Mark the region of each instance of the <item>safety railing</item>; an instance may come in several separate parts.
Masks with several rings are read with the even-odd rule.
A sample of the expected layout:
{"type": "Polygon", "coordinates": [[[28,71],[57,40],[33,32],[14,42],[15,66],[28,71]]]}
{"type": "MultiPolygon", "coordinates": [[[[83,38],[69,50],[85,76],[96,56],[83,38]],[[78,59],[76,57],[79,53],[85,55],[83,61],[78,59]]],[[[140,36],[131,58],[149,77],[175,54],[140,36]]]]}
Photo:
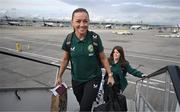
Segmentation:
{"type": "Polygon", "coordinates": [[[174,65],[169,65],[171,66],[167,66],[157,71],[150,74],[146,77],[136,82],[136,103],[135,101],[136,106],[136,110],[137,112],[144,111],[149,111],[153,112],[158,111],[168,111],[179,112],[180,110],[179,106],[180,102],[180,70],[178,66],[174,65]]]}
{"type": "MultiPolygon", "coordinates": [[[[54,111],[66,111],[67,107],[67,92],[60,97],[59,98],[53,97],[49,90],[55,87],[53,86],[49,86],[44,84],[43,83],[44,87],[6,87],[0,88],[0,92],[2,93],[0,98],[2,102],[3,101],[6,101],[0,107],[4,105],[5,106],[7,105],[7,109],[9,108],[8,105],[10,105],[10,104],[6,104],[6,102],[10,102],[14,101],[11,99],[5,99],[12,96],[15,96],[19,101],[21,100],[21,104],[17,103],[11,104],[15,107],[11,107],[11,109],[14,108],[22,108],[23,111],[27,109],[31,110],[36,109],[39,109],[39,107],[36,107],[35,108],[31,107],[32,108],[26,107],[27,106],[29,102],[24,102],[21,99],[21,95],[20,97],[19,93],[24,96],[24,100],[28,100],[32,102],[29,103],[34,103],[33,105],[37,104],[37,106],[42,106],[42,105],[38,103],[41,102],[37,100],[42,100],[43,104],[43,106],[47,105],[47,102],[50,106],[45,107],[44,109],[50,108],[49,109],[49,110],[54,111]],[[57,99],[60,101],[55,101],[58,103],[56,109],[53,107],[55,107],[53,103],[55,102],[52,100],[57,100],[57,99]],[[5,92],[6,94],[8,91],[12,91],[10,92],[14,94],[10,94],[11,96],[6,96],[8,95],[3,93],[5,92]],[[44,97],[38,97],[40,94],[44,94],[44,97]],[[36,97],[34,98],[31,97],[29,96],[33,94],[36,97]],[[45,99],[51,100],[52,101],[46,101],[46,103],[45,104],[45,99]],[[35,94],[35,93],[38,95],[37,97],[35,94]],[[34,99],[37,101],[32,101],[34,99]],[[47,90],[49,91],[47,94],[47,90]],[[22,93],[26,93],[24,94],[22,93]],[[47,98],[48,97],[50,98],[47,98]],[[25,107],[22,107],[23,106],[25,107]]],[[[56,63],[57,60],[53,61],[54,60],[48,60],[40,57],[32,56],[31,55],[24,52],[17,52],[14,50],[0,48],[0,54],[2,54],[15,57],[18,58],[27,60],[31,61],[45,65],[46,65],[58,68],[57,69],[57,73],[58,72],[60,67],[59,63],[56,63]]],[[[72,68],[68,66],[67,69],[71,69],[72,68]]],[[[68,85],[68,87],[69,89],[71,85],[68,85]]],[[[42,111],[47,111],[48,110],[44,110],[42,111]]],[[[43,107],[40,107],[40,108],[44,108],[43,107]]],[[[43,110],[38,110],[40,111],[41,111],[43,110]]],[[[2,107],[0,110],[1,111],[2,107]]]]}

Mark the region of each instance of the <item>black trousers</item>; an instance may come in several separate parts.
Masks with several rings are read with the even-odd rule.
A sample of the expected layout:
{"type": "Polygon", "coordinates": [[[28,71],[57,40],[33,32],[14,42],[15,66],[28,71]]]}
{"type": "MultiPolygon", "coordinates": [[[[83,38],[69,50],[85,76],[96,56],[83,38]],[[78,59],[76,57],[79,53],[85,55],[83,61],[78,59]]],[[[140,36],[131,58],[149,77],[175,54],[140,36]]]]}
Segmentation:
{"type": "Polygon", "coordinates": [[[80,107],[80,111],[91,111],[92,105],[95,100],[100,86],[101,80],[102,77],[100,76],[97,77],[87,82],[83,83],[81,83],[77,81],[72,80],[72,85],[73,91],[75,95],[77,100],[79,103],[80,107]]]}

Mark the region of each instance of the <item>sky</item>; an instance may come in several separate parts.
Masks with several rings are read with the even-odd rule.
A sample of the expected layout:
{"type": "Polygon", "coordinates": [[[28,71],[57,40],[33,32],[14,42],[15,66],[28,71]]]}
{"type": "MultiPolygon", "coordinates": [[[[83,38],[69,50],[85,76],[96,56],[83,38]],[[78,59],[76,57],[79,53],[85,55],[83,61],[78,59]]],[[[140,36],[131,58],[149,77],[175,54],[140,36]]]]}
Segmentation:
{"type": "Polygon", "coordinates": [[[0,0],[0,17],[2,17],[6,15],[12,17],[22,17],[31,18],[35,17],[40,18],[55,19],[59,19],[70,20],[73,10],[79,7],[82,7],[87,9],[89,13],[91,22],[92,21],[114,22],[127,23],[137,23],[158,24],[164,24],[173,25],[180,24],[180,0],[0,0]]]}

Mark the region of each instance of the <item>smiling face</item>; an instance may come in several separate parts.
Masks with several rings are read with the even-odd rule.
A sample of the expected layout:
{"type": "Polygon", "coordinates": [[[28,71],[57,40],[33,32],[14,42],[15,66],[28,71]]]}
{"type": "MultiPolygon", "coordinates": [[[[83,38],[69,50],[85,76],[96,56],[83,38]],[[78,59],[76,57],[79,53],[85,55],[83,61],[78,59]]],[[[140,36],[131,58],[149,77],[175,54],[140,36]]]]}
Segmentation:
{"type": "Polygon", "coordinates": [[[80,37],[85,37],[86,34],[88,29],[89,23],[89,17],[87,13],[85,12],[78,12],[74,13],[71,23],[77,36],[80,37]]]}

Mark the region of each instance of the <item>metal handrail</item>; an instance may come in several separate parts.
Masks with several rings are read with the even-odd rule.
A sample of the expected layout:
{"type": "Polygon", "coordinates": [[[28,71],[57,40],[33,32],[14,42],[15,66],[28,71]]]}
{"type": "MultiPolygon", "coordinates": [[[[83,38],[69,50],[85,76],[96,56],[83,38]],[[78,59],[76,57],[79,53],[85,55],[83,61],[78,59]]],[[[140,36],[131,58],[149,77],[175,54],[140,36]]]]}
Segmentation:
{"type": "Polygon", "coordinates": [[[46,60],[40,59],[36,59],[39,57],[33,57],[29,55],[24,54],[26,53],[20,52],[16,52],[12,50],[4,49],[0,48],[0,53],[3,54],[15,57],[27,60],[32,61],[39,63],[41,63],[47,65],[58,67],[60,67],[60,65],[55,63],[52,63],[51,61],[51,63],[46,60]]]}
{"type": "MultiPolygon", "coordinates": [[[[46,65],[53,66],[58,68],[58,72],[60,67],[60,64],[55,63],[58,61],[52,61],[52,60],[50,61],[46,59],[41,58],[32,56],[30,55],[28,55],[24,52],[17,52],[13,50],[5,49],[0,48],[0,54],[8,55],[11,56],[27,60],[46,65]]],[[[16,88],[17,87],[11,88],[13,87],[9,88],[10,87],[6,88],[7,87],[0,88],[0,92],[3,91],[14,91],[15,93],[15,94],[19,100],[21,99],[19,95],[18,96],[18,91],[20,90],[24,91],[25,90],[40,90],[49,89],[47,90],[54,88],[54,85],[53,87],[51,86],[47,86],[46,84],[46,87],[32,87],[16,88]]],[[[53,106],[55,102],[54,101],[55,96],[52,96],[51,109],[51,110],[55,111],[54,110],[58,111],[63,110],[61,111],[66,111],[67,105],[67,93],[66,91],[64,95],[63,93],[63,95],[59,97],[59,101],[57,102],[59,102],[58,106],[59,106],[58,108],[53,106]]],[[[67,68],[65,68],[71,70],[71,67],[67,66],[67,68]]],[[[67,87],[70,88],[70,86],[67,87]]]]}
{"type": "MultiPolygon", "coordinates": [[[[149,92],[149,87],[151,87],[149,81],[154,77],[164,73],[169,73],[166,75],[165,87],[166,87],[165,91],[167,92],[168,90],[168,93],[166,93],[167,98],[168,96],[170,92],[172,93],[169,89],[169,88],[171,84],[169,80],[167,80],[168,77],[167,76],[169,74],[172,81],[172,84],[174,88],[174,90],[176,94],[177,99],[180,105],[180,88],[179,84],[180,80],[180,70],[179,66],[175,65],[168,65],[170,66],[166,66],[150,74],[145,77],[144,77],[141,79],[136,81],[136,103],[140,103],[140,98],[144,101],[151,111],[153,110],[152,106],[148,103],[147,104],[147,100],[146,100],[149,95],[148,96],[149,92]],[[141,86],[147,86],[146,89],[146,97],[143,97],[142,93],[141,95],[139,90],[138,88],[141,86]],[[146,79],[148,79],[145,85],[144,81],[146,79]],[[142,85],[139,85],[140,84],[142,85]]],[[[164,106],[165,104],[164,110],[168,111],[167,110],[168,106],[166,103],[168,102],[168,97],[166,100],[164,106]]],[[[139,104],[136,104],[136,109],[138,112],[140,107],[139,104]]]]}
{"type": "Polygon", "coordinates": [[[147,78],[149,78],[149,79],[156,76],[166,72],[169,72],[169,74],[173,83],[173,85],[175,89],[176,94],[179,102],[180,104],[180,88],[179,84],[180,80],[180,70],[179,66],[175,65],[169,65],[167,66],[166,66],[150,74],[146,76],[141,79],[137,80],[136,83],[138,83],[138,82],[143,80],[147,78]]]}
{"type": "MultiPolygon", "coordinates": [[[[57,62],[57,60],[51,60],[51,61],[47,59],[43,58],[36,57],[29,54],[27,56],[27,53],[23,52],[17,52],[14,50],[10,49],[6,49],[0,48],[0,54],[8,55],[11,56],[27,60],[32,61],[37,63],[41,63],[42,64],[51,66],[56,67],[59,69],[60,68],[60,64],[55,62],[57,62]]],[[[67,66],[66,69],[71,70],[71,67],[69,66],[67,66]]],[[[4,89],[6,88],[1,88],[4,89]]]]}

